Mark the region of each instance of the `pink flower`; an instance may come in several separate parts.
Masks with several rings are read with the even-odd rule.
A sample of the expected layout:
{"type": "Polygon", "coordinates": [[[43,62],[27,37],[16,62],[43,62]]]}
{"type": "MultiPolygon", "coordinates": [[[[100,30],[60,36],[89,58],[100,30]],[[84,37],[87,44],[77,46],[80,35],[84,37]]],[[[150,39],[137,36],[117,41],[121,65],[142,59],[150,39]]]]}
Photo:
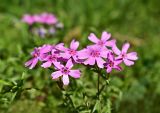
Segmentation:
{"type": "Polygon", "coordinates": [[[109,73],[113,70],[111,69],[117,69],[115,70],[121,71],[122,70],[120,66],[118,65],[121,63],[121,59],[115,59],[115,58],[112,52],[111,52],[109,53],[108,54],[108,55],[106,63],[104,65],[106,69],[106,72],[109,73]]]}
{"type": "Polygon", "coordinates": [[[28,15],[30,14],[26,14],[22,17],[22,21],[30,25],[32,25],[35,21],[33,17],[34,16],[28,15]]]}
{"type": "Polygon", "coordinates": [[[134,61],[138,59],[137,54],[136,52],[132,52],[128,53],[127,52],[130,46],[130,44],[128,43],[124,43],[126,44],[123,44],[121,52],[117,47],[116,44],[112,47],[113,50],[116,55],[118,55],[117,59],[121,59],[122,57],[123,62],[128,66],[130,66],[134,64],[134,61]]]}
{"type": "Polygon", "coordinates": [[[33,58],[25,63],[25,66],[28,67],[29,65],[29,69],[31,69],[35,67],[35,65],[39,62],[37,61],[41,59],[40,52],[40,48],[35,48],[33,52],[31,54],[33,58]]]}
{"type": "Polygon", "coordinates": [[[51,52],[54,47],[54,46],[47,44],[43,45],[42,47],[38,47],[40,48],[40,53],[42,54],[51,52]]]}
{"type": "Polygon", "coordinates": [[[48,68],[49,67],[56,62],[58,62],[59,54],[57,54],[55,49],[52,49],[50,56],[49,54],[46,58],[45,57],[43,61],[47,61],[45,62],[41,65],[41,66],[45,68],[48,68]]]}
{"type": "Polygon", "coordinates": [[[57,51],[54,52],[58,54],[61,52],[58,50],[59,47],[64,46],[64,43],[60,43],[56,45],[52,45],[46,44],[41,47],[41,52],[44,53],[48,53],[52,51],[53,49],[57,51]]]}
{"type": "Polygon", "coordinates": [[[77,51],[79,44],[79,42],[74,40],[72,40],[71,44],[70,42],[70,47],[68,48],[63,47],[65,46],[59,46],[58,50],[59,49],[60,50],[64,52],[59,55],[62,55],[60,56],[66,59],[73,58],[76,63],[77,59],[77,51]]]}
{"type": "Polygon", "coordinates": [[[41,13],[43,14],[39,15],[39,22],[47,24],[51,25],[49,24],[56,24],[58,21],[56,17],[55,16],[55,15],[47,13],[41,13]]]}
{"type": "Polygon", "coordinates": [[[101,46],[101,47],[109,46],[109,47],[112,47],[114,45],[115,42],[115,40],[109,40],[111,36],[111,34],[106,32],[103,32],[101,36],[101,39],[98,39],[95,35],[94,33],[91,33],[88,38],[91,42],[95,43],[97,45],[101,46]],[[109,40],[109,41],[108,41],[109,40]]]}
{"type": "Polygon", "coordinates": [[[53,79],[58,79],[56,78],[62,77],[62,81],[64,85],[68,85],[69,83],[69,76],[73,77],[74,78],[80,78],[80,74],[81,74],[80,70],[71,70],[71,69],[73,66],[72,60],[70,59],[69,59],[66,64],[65,66],[60,64],[61,63],[56,62],[58,63],[54,63],[54,64],[57,69],[57,71],[52,73],[52,75],[51,75],[53,79]]]}
{"type": "Polygon", "coordinates": [[[42,19],[41,21],[41,18],[39,14],[35,14],[34,16],[33,14],[33,19],[36,21],[34,22],[41,23],[42,19]]]}
{"type": "Polygon", "coordinates": [[[31,53],[32,57],[32,59],[31,59],[25,63],[25,66],[30,68],[28,69],[33,69],[35,67],[39,60],[42,61],[46,58],[47,54],[47,53],[51,51],[51,46],[49,45],[44,45],[41,47],[35,48],[33,52],[31,53]]]}
{"type": "Polygon", "coordinates": [[[78,52],[78,58],[81,59],[86,59],[84,62],[85,65],[89,65],[87,64],[91,65],[95,65],[96,62],[99,68],[103,68],[105,66],[103,64],[106,62],[102,59],[104,58],[107,58],[107,55],[109,51],[105,48],[100,48],[102,47],[95,45],[91,45],[93,46],[87,46],[87,48],[82,50],[78,52]]]}

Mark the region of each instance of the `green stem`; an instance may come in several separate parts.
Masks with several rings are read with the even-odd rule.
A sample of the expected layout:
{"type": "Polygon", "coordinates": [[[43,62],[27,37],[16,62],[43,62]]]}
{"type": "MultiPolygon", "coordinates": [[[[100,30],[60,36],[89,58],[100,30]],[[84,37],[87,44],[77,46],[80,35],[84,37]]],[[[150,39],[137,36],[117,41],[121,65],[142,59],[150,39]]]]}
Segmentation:
{"type": "Polygon", "coordinates": [[[71,97],[69,97],[71,96],[67,94],[65,95],[70,102],[73,109],[74,108],[75,110],[75,107],[71,97]]]}
{"type": "MultiPolygon", "coordinates": [[[[66,93],[65,96],[66,99],[69,100],[70,103],[73,109],[77,111],[72,100],[72,99],[69,94],[66,93]]],[[[59,78],[59,81],[57,81],[57,85],[61,91],[67,91],[63,88],[63,84],[61,80],[59,78]]]]}
{"type": "Polygon", "coordinates": [[[97,96],[99,100],[100,88],[100,74],[98,74],[98,78],[97,85],[97,96]]]}

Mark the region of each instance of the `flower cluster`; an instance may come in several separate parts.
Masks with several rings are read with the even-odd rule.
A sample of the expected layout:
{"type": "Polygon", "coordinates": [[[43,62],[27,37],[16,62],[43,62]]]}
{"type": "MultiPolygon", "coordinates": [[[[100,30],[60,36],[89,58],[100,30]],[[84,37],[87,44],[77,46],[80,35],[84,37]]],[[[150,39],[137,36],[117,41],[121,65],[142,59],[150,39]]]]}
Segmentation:
{"type": "Polygon", "coordinates": [[[61,28],[59,29],[63,28],[63,24],[59,22],[56,16],[50,13],[44,13],[40,14],[36,14],[34,15],[26,14],[22,17],[22,21],[26,23],[30,26],[30,31],[33,31],[31,32],[40,36],[40,37],[44,37],[48,34],[50,35],[54,35],[56,31],[56,29],[61,28]]]}
{"type": "Polygon", "coordinates": [[[62,43],[55,45],[44,45],[40,47],[34,49],[34,51],[30,54],[32,55],[32,59],[25,63],[25,66],[29,67],[30,69],[34,68],[38,61],[42,61],[42,67],[44,68],[48,68],[52,66],[53,66],[55,70],[56,71],[52,73],[52,78],[55,79],[61,77],[64,85],[68,85],[69,83],[69,78],[70,76],[74,78],[79,78],[81,73],[80,70],[76,69],[77,70],[72,70],[72,67],[77,64],[88,66],[95,66],[99,68],[100,69],[105,69],[107,73],[109,73],[114,69],[120,71],[123,69],[119,66],[123,61],[125,65],[130,66],[134,64],[134,61],[138,59],[137,54],[136,52],[132,52],[128,53],[127,52],[131,44],[127,43],[123,44],[121,51],[116,45],[116,40],[114,39],[108,40],[111,38],[111,34],[107,32],[103,32],[100,39],[96,37],[93,33],[90,34],[88,38],[90,41],[94,43],[95,44],[89,45],[81,50],[77,50],[79,46],[79,42],[74,40],[71,41],[70,46],[69,48],[65,47],[63,43],[62,43]]]}

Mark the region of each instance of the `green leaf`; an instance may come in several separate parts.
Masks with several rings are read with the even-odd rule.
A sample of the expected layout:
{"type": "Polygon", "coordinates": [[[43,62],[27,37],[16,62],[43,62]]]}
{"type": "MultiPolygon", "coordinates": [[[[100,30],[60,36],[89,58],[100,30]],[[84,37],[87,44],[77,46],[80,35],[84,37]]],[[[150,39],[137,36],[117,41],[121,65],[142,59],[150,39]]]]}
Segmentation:
{"type": "Polygon", "coordinates": [[[97,100],[93,108],[91,113],[96,113],[94,112],[100,113],[101,107],[101,105],[100,100],[97,100]]]}
{"type": "Polygon", "coordinates": [[[12,84],[8,82],[0,79],[0,84],[5,85],[10,85],[12,84]]]}

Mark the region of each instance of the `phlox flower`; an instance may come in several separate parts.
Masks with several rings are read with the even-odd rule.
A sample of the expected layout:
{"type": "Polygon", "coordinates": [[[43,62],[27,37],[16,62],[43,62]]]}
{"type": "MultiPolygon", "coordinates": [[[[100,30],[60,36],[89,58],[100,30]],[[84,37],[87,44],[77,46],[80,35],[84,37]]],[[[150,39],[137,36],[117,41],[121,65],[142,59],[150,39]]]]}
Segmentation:
{"type": "Polygon", "coordinates": [[[138,59],[137,54],[136,52],[132,52],[128,53],[127,52],[130,46],[130,44],[129,43],[125,43],[124,45],[123,43],[122,50],[119,50],[116,45],[116,43],[112,48],[113,50],[116,55],[118,55],[117,59],[122,59],[124,63],[128,66],[130,66],[134,64],[134,61],[138,59]]]}
{"type": "Polygon", "coordinates": [[[56,24],[58,21],[56,17],[55,16],[55,15],[48,13],[43,13],[39,15],[39,22],[50,25],[52,24],[56,24]]]}
{"type": "Polygon", "coordinates": [[[58,49],[61,51],[63,52],[59,55],[63,58],[66,59],[73,58],[76,63],[77,59],[77,50],[79,46],[79,42],[74,40],[72,40],[70,44],[70,46],[71,47],[67,48],[63,46],[59,46],[59,49],[57,46],[57,50],[58,49]]]}
{"type": "Polygon", "coordinates": [[[58,63],[54,63],[54,64],[57,69],[57,71],[53,72],[51,76],[52,76],[52,79],[56,79],[60,77],[62,77],[62,81],[64,85],[68,85],[69,83],[69,76],[73,77],[74,78],[80,78],[80,74],[81,74],[80,70],[71,70],[71,69],[73,66],[72,60],[70,59],[69,59],[66,64],[65,66],[57,62],[58,63]]]}
{"type": "Polygon", "coordinates": [[[41,60],[40,48],[35,48],[33,52],[31,54],[33,58],[25,63],[25,65],[27,68],[28,66],[30,70],[31,69],[35,67],[35,66],[38,62],[38,60],[41,60]]]}
{"type": "Polygon", "coordinates": [[[111,38],[111,34],[106,32],[102,32],[101,39],[98,39],[95,35],[94,33],[91,33],[88,38],[89,40],[97,45],[101,46],[102,47],[109,46],[107,47],[112,47],[114,45],[115,41],[116,40],[108,40],[111,38]]]}
{"type": "Polygon", "coordinates": [[[122,69],[119,65],[121,63],[121,59],[115,59],[114,55],[111,51],[109,54],[108,52],[108,55],[106,63],[104,65],[105,69],[106,67],[106,72],[109,73],[113,70],[111,69],[115,69],[119,71],[123,70],[122,69]]]}
{"type": "Polygon", "coordinates": [[[55,52],[57,51],[54,49],[52,49],[51,54],[50,53],[47,57],[46,55],[46,59],[45,57],[43,61],[45,61],[41,66],[45,68],[52,67],[50,66],[56,62],[58,62],[59,54],[55,52]]]}
{"type": "MultiPolygon", "coordinates": [[[[40,53],[43,54],[51,52],[54,47],[53,45],[46,44],[41,47],[39,47],[40,49],[40,53]]],[[[56,45],[55,44],[55,46],[56,46],[56,45]]]]}
{"type": "Polygon", "coordinates": [[[41,13],[43,14],[38,14],[32,15],[26,14],[22,17],[22,21],[28,23],[26,24],[32,25],[34,23],[39,23],[51,25],[59,23],[58,22],[58,20],[55,15],[48,13],[41,13]]]}
{"type": "Polygon", "coordinates": [[[35,67],[39,60],[41,61],[45,60],[44,59],[47,55],[47,53],[51,51],[51,46],[49,45],[44,45],[41,47],[35,48],[33,52],[31,52],[32,59],[31,59],[25,63],[25,66],[30,68],[28,69],[31,69],[35,67]]]}
{"type": "Polygon", "coordinates": [[[22,17],[22,21],[30,25],[32,25],[35,21],[32,15],[26,14],[22,17]]]}
{"type": "Polygon", "coordinates": [[[55,53],[59,54],[60,52],[58,49],[59,47],[64,46],[64,43],[60,43],[55,45],[46,44],[41,47],[41,52],[44,53],[48,53],[52,51],[54,48],[55,52],[55,53]]]}
{"type": "Polygon", "coordinates": [[[104,66],[103,64],[106,62],[102,59],[104,58],[108,58],[107,57],[108,52],[110,51],[105,48],[100,48],[102,47],[95,45],[91,45],[93,46],[87,46],[87,48],[83,49],[78,52],[78,58],[81,59],[85,59],[85,61],[83,63],[86,65],[95,65],[96,62],[99,68],[103,68],[104,66]]]}

